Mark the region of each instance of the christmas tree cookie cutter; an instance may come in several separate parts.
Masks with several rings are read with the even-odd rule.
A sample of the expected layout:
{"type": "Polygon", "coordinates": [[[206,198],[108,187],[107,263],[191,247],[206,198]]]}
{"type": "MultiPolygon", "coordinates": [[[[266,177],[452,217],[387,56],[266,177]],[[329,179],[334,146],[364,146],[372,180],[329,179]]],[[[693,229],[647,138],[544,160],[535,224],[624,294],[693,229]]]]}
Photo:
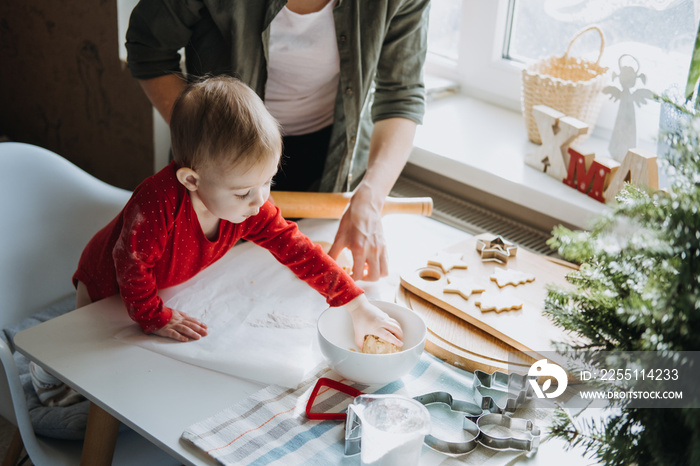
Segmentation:
{"type": "Polygon", "coordinates": [[[511,413],[533,396],[534,392],[529,382],[530,377],[524,374],[508,373],[497,371],[489,373],[475,369],[473,383],[474,397],[477,403],[482,405],[487,405],[493,403],[494,408],[488,410],[491,412],[500,413],[508,412],[511,413]]]}

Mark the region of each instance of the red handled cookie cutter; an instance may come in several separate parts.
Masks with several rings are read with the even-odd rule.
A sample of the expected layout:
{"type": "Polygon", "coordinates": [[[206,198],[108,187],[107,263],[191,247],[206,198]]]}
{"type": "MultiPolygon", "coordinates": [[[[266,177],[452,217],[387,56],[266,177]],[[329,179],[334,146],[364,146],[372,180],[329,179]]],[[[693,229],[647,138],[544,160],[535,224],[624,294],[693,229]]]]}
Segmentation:
{"type": "Polygon", "coordinates": [[[332,413],[322,412],[312,412],[311,409],[320,389],[325,386],[343,393],[347,394],[353,398],[363,394],[361,391],[340,382],[327,378],[320,378],[312,391],[306,406],[306,414],[308,419],[313,420],[345,420],[347,416],[345,412],[332,413]]]}

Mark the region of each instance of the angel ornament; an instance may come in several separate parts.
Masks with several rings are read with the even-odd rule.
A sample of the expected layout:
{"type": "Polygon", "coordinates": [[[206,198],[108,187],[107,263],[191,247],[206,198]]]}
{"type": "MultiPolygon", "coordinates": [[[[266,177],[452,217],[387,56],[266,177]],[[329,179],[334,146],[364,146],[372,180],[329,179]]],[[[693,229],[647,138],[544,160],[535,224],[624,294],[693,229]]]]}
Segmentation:
{"type": "Polygon", "coordinates": [[[618,112],[609,146],[610,156],[616,160],[622,162],[628,150],[636,146],[636,121],[634,104],[640,107],[653,97],[653,93],[649,89],[639,88],[633,91],[638,79],[643,85],[647,82],[645,74],[641,73],[639,63],[635,57],[624,53],[618,60],[619,74],[613,73],[613,80],[617,78],[620,84],[620,88],[613,85],[604,87],[602,92],[609,95],[613,101],[620,101],[618,112]],[[636,66],[624,65],[622,60],[627,57],[632,60],[636,66]]]}

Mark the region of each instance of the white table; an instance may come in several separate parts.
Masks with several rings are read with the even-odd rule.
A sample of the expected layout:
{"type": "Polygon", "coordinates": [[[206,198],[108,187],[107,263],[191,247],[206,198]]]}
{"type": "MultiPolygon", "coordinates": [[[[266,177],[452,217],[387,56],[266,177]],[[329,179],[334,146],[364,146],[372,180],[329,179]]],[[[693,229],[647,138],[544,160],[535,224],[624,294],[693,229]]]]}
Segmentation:
{"type": "MultiPolygon", "coordinates": [[[[212,464],[211,460],[191,446],[180,441],[180,435],[189,425],[213,415],[260,389],[262,385],[218,372],[181,362],[134,345],[129,345],[113,337],[125,327],[135,325],[129,318],[119,296],[113,296],[19,333],[15,339],[16,348],[32,360],[49,369],[58,377],[84,395],[97,407],[130,427],[186,465],[201,465],[212,464]]],[[[424,257],[441,248],[465,239],[468,234],[427,218],[403,215],[385,216],[384,225],[389,250],[391,279],[396,281],[401,268],[413,266],[413,257],[424,257]]],[[[529,464],[550,464],[567,462],[569,466],[588,463],[575,453],[564,454],[561,445],[546,444],[529,464]]],[[[422,461],[437,465],[444,457],[431,451],[422,461]]],[[[303,221],[299,224],[304,231],[309,221],[303,221]]],[[[187,282],[177,288],[187,287],[187,282]]]]}

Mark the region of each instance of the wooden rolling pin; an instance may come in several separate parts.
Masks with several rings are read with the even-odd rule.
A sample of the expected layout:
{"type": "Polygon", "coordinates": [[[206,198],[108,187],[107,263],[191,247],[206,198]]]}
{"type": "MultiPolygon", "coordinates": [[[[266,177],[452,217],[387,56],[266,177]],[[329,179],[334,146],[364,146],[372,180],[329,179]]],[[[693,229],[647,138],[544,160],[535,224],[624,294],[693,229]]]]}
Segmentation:
{"type": "MultiPolygon", "coordinates": [[[[340,219],[353,193],[319,193],[276,191],[271,191],[271,199],[280,209],[284,217],[291,218],[321,218],[340,219]]],[[[432,215],[433,204],[432,197],[417,197],[405,198],[387,197],[382,210],[382,215],[398,213],[423,215],[428,216],[432,215]]]]}

